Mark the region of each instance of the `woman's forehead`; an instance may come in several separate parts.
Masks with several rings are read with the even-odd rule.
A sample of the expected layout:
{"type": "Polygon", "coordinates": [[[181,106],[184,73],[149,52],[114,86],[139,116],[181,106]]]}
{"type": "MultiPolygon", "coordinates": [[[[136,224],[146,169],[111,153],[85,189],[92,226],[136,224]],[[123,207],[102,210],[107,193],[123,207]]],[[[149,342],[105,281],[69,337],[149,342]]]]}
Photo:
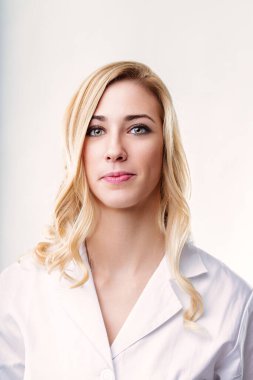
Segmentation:
{"type": "Polygon", "coordinates": [[[161,106],[156,96],[148,89],[142,84],[141,84],[135,80],[124,79],[113,83],[108,86],[102,96],[94,113],[94,115],[99,114],[108,118],[109,118],[115,115],[120,115],[124,116],[134,114],[146,114],[154,118],[160,117],[161,113],[161,106]]]}

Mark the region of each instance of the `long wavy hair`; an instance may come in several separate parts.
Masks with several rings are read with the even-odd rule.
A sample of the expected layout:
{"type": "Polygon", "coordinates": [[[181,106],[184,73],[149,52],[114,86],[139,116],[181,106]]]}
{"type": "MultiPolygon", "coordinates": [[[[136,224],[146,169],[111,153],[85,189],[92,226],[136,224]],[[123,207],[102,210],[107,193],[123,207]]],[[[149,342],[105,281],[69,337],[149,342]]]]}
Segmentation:
{"type": "Polygon", "coordinates": [[[169,91],[163,82],[147,65],[133,61],[120,61],[108,64],[94,71],[81,85],[72,98],[66,110],[64,121],[65,149],[66,153],[65,175],[57,195],[51,224],[48,226],[44,241],[38,243],[33,251],[40,263],[46,266],[49,272],[57,268],[63,276],[75,282],[70,287],[77,287],[82,285],[89,279],[89,273],[80,255],[79,248],[86,238],[92,234],[97,220],[96,204],[95,199],[90,191],[85,173],[82,155],[83,146],[88,126],[100,99],[108,86],[116,81],[126,79],[135,80],[153,93],[161,105],[163,113],[163,161],[162,174],[160,182],[160,203],[157,222],[165,238],[166,250],[170,264],[172,274],[177,283],[190,296],[190,306],[182,312],[185,326],[195,329],[199,329],[195,321],[203,314],[203,303],[200,295],[189,280],[180,273],[180,259],[183,247],[191,239],[190,218],[190,212],[187,200],[190,195],[191,187],[189,169],[182,143],[176,115],[169,91]],[[67,264],[73,259],[83,272],[82,279],[74,279],[65,272],[67,264]]]}

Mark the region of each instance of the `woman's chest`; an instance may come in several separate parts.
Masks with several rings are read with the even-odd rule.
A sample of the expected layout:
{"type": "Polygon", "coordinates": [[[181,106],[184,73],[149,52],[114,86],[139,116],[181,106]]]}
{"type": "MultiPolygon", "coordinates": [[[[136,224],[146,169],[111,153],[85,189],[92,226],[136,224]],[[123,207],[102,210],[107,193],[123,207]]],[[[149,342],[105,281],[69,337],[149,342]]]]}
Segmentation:
{"type": "MultiPolygon", "coordinates": [[[[96,340],[94,345],[89,336],[82,332],[74,320],[69,319],[69,316],[64,313],[55,320],[44,319],[43,324],[33,324],[29,332],[29,338],[26,342],[26,380],[36,379],[40,380],[45,379],[62,378],[63,380],[71,378],[79,379],[83,378],[92,379],[100,379],[103,373],[111,373],[109,379],[127,380],[130,378],[134,380],[214,380],[214,369],[219,349],[198,343],[189,336],[187,337],[181,333],[176,320],[169,321],[141,338],[116,354],[117,349],[127,338],[127,329],[122,330],[122,334],[117,339],[111,350],[111,365],[98,350],[100,342],[96,340]],[[46,365],[41,366],[41,358],[46,365]]],[[[129,335],[134,332],[129,330],[129,335]]]]}
{"type": "MultiPolygon", "coordinates": [[[[177,380],[215,380],[215,366],[228,342],[223,328],[211,332],[212,340],[198,338],[194,332],[187,331],[183,328],[181,306],[172,290],[167,283],[158,283],[157,286],[149,287],[140,295],[141,287],[136,293],[132,292],[133,297],[129,297],[129,289],[117,287],[117,293],[100,294],[100,302],[93,286],[87,288],[74,290],[64,289],[54,291],[50,288],[42,297],[33,298],[29,315],[29,323],[24,327],[26,331],[26,361],[27,375],[24,380],[60,378],[63,380],[73,378],[77,380],[82,378],[99,379],[105,371],[110,372],[111,379],[124,380],[128,379],[177,380]],[[111,345],[105,326],[111,330],[111,345]],[[41,358],[48,365],[40,368],[41,358]],[[103,309],[103,304],[111,306],[103,309]],[[118,318],[114,319],[115,314],[118,318]]],[[[207,328],[212,326],[207,323],[207,328]]]]}
{"type": "Polygon", "coordinates": [[[96,291],[101,313],[107,334],[110,346],[111,346],[119,333],[124,324],[127,320],[130,315],[142,292],[145,285],[144,281],[141,281],[131,284],[127,283],[123,284],[118,283],[116,287],[115,284],[108,286],[100,287],[96,284],[96,291]]]}

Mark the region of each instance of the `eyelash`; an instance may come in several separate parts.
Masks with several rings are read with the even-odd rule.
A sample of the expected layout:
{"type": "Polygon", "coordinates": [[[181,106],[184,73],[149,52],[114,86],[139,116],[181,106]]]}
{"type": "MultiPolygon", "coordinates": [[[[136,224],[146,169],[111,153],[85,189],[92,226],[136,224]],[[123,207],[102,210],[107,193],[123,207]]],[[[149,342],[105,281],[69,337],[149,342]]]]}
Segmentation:
{"type": "MultiPolygon", "coordinates": [[[[143,124],[136,124],[138,125],[134,125],[131,129],[131,130],[136,128],[140,128],[145,130],[147,132],[143,133],[138,133],[135,135],[143,135],[148,133],[152,130],[150,128],[143,124]]],[[[87,130],[86,136],[87,135],[91,137],[98,137],[101,135],[90,135],[90,132],[96,130],[105,130],[101,127],[95,126],[91,127],[90,126],[87,130]]]]}

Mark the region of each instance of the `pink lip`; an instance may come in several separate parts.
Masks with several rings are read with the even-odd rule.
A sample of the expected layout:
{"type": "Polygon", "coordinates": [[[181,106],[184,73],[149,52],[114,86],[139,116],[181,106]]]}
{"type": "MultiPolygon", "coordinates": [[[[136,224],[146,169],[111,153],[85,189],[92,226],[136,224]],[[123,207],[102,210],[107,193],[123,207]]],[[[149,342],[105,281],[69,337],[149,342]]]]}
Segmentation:
{"type": "Polygon", "coordinates": [[[112,172],[109,172],[104,174],[102,178],[105,177],[112,177],[126,175],[133,175],[134,173],[123,171],[116,171],[112,172]]]}
{"type": "Polygon", "coordinates": [[[110,183],[115,183],[115,184],[123,182],[128,180],[135,175],[131,174],[123,174],[125,175],[113,176],[107,176],[103,177],[104,180],[110,183]]]}

